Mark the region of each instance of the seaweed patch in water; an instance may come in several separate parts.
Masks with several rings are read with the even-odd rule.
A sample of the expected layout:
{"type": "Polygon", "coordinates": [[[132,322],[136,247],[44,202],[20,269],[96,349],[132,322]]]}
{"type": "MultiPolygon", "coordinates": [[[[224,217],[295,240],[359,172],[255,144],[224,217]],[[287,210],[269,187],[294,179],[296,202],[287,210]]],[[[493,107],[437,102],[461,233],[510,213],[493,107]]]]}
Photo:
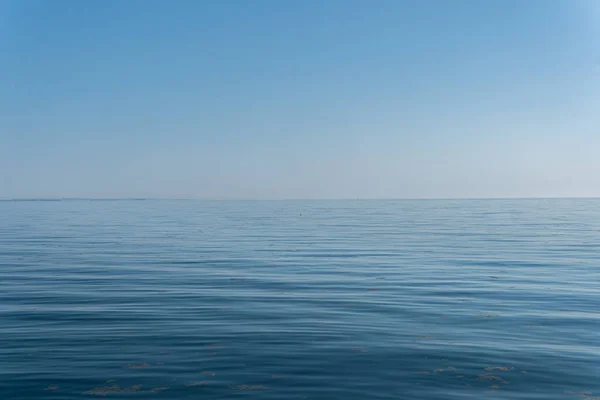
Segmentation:
{"type": "Polygon", "coordinates": [[[480,375],[476,378],[479,380],[493,380],[498,381],[503,384],[509,384],[509,382],[498,376],[488,375],[480,375]]]}
{"type": "Polygon", "coordinates": [[[203,371],[202,374],[206,375],[215,376],[216,374],[215,372],[209,371],[203,371]]]}
{"type": "Polygon", "coordinates": [[[123,367],[123,368],[132,369],[137,369],[150,367],[151,365],[147,363],[141,363],[139,364],[129,364],[123,367]]]}
{"type": "Polygon", "coordinates": [[[109,394],[114,393],[135,392],[140,391],[142,385],[136,385],[129,388],[122,388],[117,385],[109,386],[94,388],[83,393],[84,395],[88,395],[105,396],[109,394]]]}
{"type": "Polygon", "coordinates": [[[592,397],[592,392],[588,391],[586,392],[566,392],[566,394],[575,395],[582,397],[585,400],[600,400],[600,397],[592,397]]]}
{"type": "Polygon", "coordinates": [[[503,371],[509,371],[513,369],[512,367],[494,367],[490,366],[485,368],[485,371],[492,371],[496,370],[503,371]]]}
{"type": "Polygon", "coordinates": [[[206,382],[200,381],[196,381],[184,385],[184,386],[189,387],[194,387],[205,386],[206,384],[206,382]]]}
{"type": "Polygon", "coordinates": [[[152,392],[157,392],[164,391],[169,389],[169,387],[156,387],[158,388],[154,388],[153,387],[152,392]]]}
{"type": "Polygon", "coordinates": [[[238,386],[232,386],[231,388],[234,390],[242,390],[246,391],[251,390],[262,390],[267,389],[267,387],[262,385],[240,385],[238,386]]]}
{"type": "Polygon", "coordinates": [[[60,389],[60,387],[56,386],[49,386],[43,390],[48,391],[54,391],[60,389]]]}
{"type": "Polygon", "coordinates": [[[593,392],[587,391],[585,392],[566,392],[566,394],[575,395],[580,397],[585,400],[600,400],[600,397],[591,397],[592,393],[593,392]]]}

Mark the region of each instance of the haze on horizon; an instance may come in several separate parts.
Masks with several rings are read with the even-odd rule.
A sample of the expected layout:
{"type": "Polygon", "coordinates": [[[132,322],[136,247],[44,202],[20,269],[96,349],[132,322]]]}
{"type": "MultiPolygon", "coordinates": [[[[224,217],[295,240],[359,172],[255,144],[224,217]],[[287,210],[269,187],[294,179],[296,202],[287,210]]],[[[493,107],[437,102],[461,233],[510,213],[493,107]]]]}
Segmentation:
{"type": "Polygon", "coordinates": [[[600,2],[593,0],[507,0],[503,1],[383,0],[278,1],[274,0],[154,1],[0,0],[0,198],[207,198],[248,199],[357,198],[600,197],[600,2]]]}

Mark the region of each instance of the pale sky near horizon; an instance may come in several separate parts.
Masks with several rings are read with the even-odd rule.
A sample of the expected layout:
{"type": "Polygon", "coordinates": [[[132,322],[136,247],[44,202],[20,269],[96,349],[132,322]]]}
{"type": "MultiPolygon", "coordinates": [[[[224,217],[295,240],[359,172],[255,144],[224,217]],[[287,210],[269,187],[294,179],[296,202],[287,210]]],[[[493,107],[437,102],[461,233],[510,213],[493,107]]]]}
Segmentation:
{"type": "Polygon", "coordinates": [[[0,0],[0,198],[57,197],[265,198],[357,198],[552,197],[600,196],[600,0],[303,0],[289,1],[267,0],[156,1],[0,0]]]}

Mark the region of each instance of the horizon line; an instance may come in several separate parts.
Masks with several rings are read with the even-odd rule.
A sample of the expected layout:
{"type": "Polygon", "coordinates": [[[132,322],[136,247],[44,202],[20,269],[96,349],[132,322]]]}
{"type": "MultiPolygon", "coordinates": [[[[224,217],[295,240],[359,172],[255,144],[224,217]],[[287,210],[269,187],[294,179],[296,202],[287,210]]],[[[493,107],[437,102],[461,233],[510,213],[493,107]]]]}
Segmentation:
{"type": "Polygon", "coordinates": [[[354,198],[345,197],[335,198],[195,198],[175,197],[171,198],[167,197],[109,197],[105,198],[99,197],[33,197],[11,198],[0,198],[1,202],[25,202],[46,201],[50,202],[55,201],[405,201],[428,200],[541,200],[564,199],[600,199],[600,196],[513,196],[505,197],[405,197],[373,198],[362,198],[358,197],[354,198]]]}

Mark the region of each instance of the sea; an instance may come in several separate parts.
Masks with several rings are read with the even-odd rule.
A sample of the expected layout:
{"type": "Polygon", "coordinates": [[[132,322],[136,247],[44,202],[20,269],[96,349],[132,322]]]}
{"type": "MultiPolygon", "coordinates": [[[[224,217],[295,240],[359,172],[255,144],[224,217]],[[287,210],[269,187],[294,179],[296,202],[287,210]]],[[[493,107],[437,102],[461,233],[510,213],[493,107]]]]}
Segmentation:
{"type": "Polygon", "coordinates": [[[0,400],[117,398],[122,399],[329,399],[342,400],[383,399],[528,399],[600,400],[600,199],[251,201],[135,200],[0,201],[0,400]]]}

